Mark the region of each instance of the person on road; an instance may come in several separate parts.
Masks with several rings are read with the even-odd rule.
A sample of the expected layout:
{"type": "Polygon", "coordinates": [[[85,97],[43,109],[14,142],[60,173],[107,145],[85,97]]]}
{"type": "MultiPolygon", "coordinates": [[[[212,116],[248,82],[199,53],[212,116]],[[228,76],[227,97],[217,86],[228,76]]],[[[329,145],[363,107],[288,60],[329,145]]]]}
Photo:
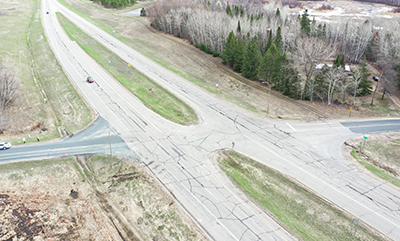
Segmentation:
{"type": "Polygon", "coordinates": [[[233,141],[232,143],[232,148],[236,147],[235,146],[235,143],[233,141]]]}

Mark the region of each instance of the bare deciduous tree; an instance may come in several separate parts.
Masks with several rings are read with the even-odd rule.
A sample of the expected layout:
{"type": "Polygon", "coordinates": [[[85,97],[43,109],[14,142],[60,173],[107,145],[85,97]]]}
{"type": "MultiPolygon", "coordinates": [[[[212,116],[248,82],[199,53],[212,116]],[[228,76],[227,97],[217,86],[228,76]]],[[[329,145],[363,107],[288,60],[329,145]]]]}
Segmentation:
{"type": "Polygon", "coordinates": [[[14,103],[18,95],[18,92],[19,84],[12,69],[9,68],[5,66],[0,62],[0,114],[1,114],[14,103]]]}
{"type": "Polygon", "coordinates": [[[381,58],[377,61],[377,65],[381,72],[381,77],[379,81],[379,86],[378,90],[382,92],[382,100],[386,94],[395,94],[398,92],[398,88],[396,84],[397,73],[394,69],[394,63],[391,59],[385,58],[381,58]]]}
{"type": "MultiPolygon", "coordinates": [[[[322,40],[315,38],[309,38],[299,38],[296,42],[295,50],[293,54],[293,60],[297,63],[299,67],[299,71],[302,72],[305,79],[304,88],[312,78],[315,72],[315,68],[317,64],[326,62],[331,59],[332,56],[336,54],[336,49],[326,42],[322,40]]],[[[309,93],[311,97],[313,93],[309,93]]],[[[302,92],[305,93],[305,91],[302,92]]]]}
{"type": "Polygon", "coordinates": [[[352,77],[351,78],[353,85],[354,90],[353,95],[353,102],[355,102],[355,98],[357,94],[358,90],[358,88],[362,80],[362,72],[358,69],[357,68],[354,72],[352,77]]]}
{"type": "Polygon", "coordinates": [[[336,88],[336,86],[338,82],[343,81],[344,75],[344,69],[341,67],[331,66],[333,67],[329,68],[329,71],[327,71],[325,80],[326,80],[328,88],[327,91],[328,105],[331,105],[333,102],[333,95],[336,88]]]}

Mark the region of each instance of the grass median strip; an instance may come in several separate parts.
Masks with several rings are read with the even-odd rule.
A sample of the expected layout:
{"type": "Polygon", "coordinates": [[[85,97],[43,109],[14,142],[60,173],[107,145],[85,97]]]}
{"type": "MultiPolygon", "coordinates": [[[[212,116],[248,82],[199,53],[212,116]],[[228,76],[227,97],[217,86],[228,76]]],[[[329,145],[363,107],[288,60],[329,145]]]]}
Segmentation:
{"type": "Polygon", "coordinates": [[[382,240],[381,238],[370,231],[360,221],[355,235],[352,218],[358,219],[358,218],[347,215],[300,185],[293,179],[233,151],[226,150],[221,152],[218,158],[219,165],[236,184],[249,195],[258,202],[274,216],[293,233],[297,234],[304,240],[382,240]]]}
{"type": "Polygon", "coordinates": [[[78,28],[61,14],[57,13],[60,22],[67,33],[72,40],[77,42],[80,46],[100,64],[116,79],[137,97],[147,106],[157,113],[166,118],[177,123],[185,125],[189,125],[197,122],[198,118],[194,110],[188,105],[138,71],[130,66],[116,55],[78,28]]]}

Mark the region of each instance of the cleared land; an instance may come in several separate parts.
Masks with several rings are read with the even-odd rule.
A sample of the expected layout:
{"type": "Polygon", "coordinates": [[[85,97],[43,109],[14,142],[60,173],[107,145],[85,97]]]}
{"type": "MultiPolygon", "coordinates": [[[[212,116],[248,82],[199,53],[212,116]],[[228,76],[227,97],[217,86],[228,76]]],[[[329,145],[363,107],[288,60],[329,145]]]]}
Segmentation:
{"type": "MultiPolygon", "coordinates": [[[[270,109],[269,118],[280,118],[310,120],[314,120],[322,118],[349,118],[349,105],[336,105],[329,107],[317,102],[296,101],[273,91],[269,100],[267,87],[259,83],[242,78],[239,74],[234,73],[223,65],[220,58],[215,58],[191,46],[187,41],[158,32],[151,28],[147,18],[139,17],[126,17],[121,14],[127,11],[125,9],[117,10],[102,8],[88,0],[60,0],[63,4],[86,19],[110,33],[150,58],[198,85],[217,95],[222,97],[241,107],[262,115],[266,114],[269,101],[270,109]],[[272,110],[279,106],[278,117],[272,110]]],[[[400,116],[398,109],[391,101],[384,100],[380,102],[378,94],[373,108],[369,108],[370,96],[356,100],[357,107],[353,106],[352,118],[357,118],[375,116],[400,116]]]]}
{"type": "Polygon", "coordinates": [[[137,163],[129,160],[120,160],[97,156],[90,157],[73,157],[64,159],[6,164],[1,165],[0,178],[0,205],[2,212],[0,216],[0,240],[131,240],[207,240],[194,223],[183,214],[171,195],[164,192],[154,176],[150,174],[137,163]]]}
{"type": "Polygon", "coordinates": [[[345,144],[344,151],[344,155],[347,156],[347,159],[356,164],[362,164],[357,166],[361,170],[371,175],[376,175],[373,177],[378,177],[382,180],[386,181],[400,188],[400,132],[395,132],[393,133],[388,133],[370,134],[366,135],[367,140],[362,136],[348,140],[345,144]]]}
{"type": "Polygon", "coordinates": [[[27,142],[36,141],[36,136],[43,140],[52,139],[77,132],[90,123],[93,117],[91,111],[68,80],[49,47],[42,26],[39,11],[40,1],[30,1],[16,0],[3,3],[0,12],[0,40],[0,57],[6,65],[11,66],[15,70],[17,78],[21,81],[21,89],[19,97],[11,110],[12,128],[6,131],[0,138],[10,141],[14,144],[21,143],[24,136],[27,142]]]}
{"type": "Polygon", "coordinates": [[[296,180],[277,171],[267,167],[240,154],[230,150],[224,150],[212,154],[212,157],[226,173],[234,183],[238,185],[243,191],[247,193],[254,202],[259,204],[261,208],[281,222],[290,231],[304,240],[385,240],[385,238],[380,236],[372,230],[367,229],[365,225],[361,222],[359,223],[356,235],[354,231],[355,227],[352,222],[353,217],[319,197],[296,180]]]}

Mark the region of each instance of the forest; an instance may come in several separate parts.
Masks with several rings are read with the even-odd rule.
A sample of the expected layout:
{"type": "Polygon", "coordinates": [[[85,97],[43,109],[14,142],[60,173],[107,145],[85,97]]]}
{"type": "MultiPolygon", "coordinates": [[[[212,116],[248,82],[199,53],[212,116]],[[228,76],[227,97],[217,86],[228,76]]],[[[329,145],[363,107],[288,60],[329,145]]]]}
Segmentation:
{"type": "Polygon", "coordinates": [[[300,15],[291,15],[287,6],[283,6],[278,2],[265,5],[260,0],[160,0],[145,8],[152,27],[163,32],[186,39],[192,44],[215,57],[221,57],[224,63],[235,71],[252,80],[259,81],[292,98],[313,101],[317,100],[330,105],[336,100],[345,102],[348,95],[355,97],[370,94],[372,87],[372,78],[367,67],[367,62],[372,63],[380,72],[379,90],[383,93],[382,99],[387,94],[396,94],[400,85],[400,22],[396,19],[389,20],[380,19],[354,20],[350,22],[335,21],[320,23],[310,19],[307,9],[300,15]],[[351,66],[351,72],[345,69],[346,64],[351,66]]]}

